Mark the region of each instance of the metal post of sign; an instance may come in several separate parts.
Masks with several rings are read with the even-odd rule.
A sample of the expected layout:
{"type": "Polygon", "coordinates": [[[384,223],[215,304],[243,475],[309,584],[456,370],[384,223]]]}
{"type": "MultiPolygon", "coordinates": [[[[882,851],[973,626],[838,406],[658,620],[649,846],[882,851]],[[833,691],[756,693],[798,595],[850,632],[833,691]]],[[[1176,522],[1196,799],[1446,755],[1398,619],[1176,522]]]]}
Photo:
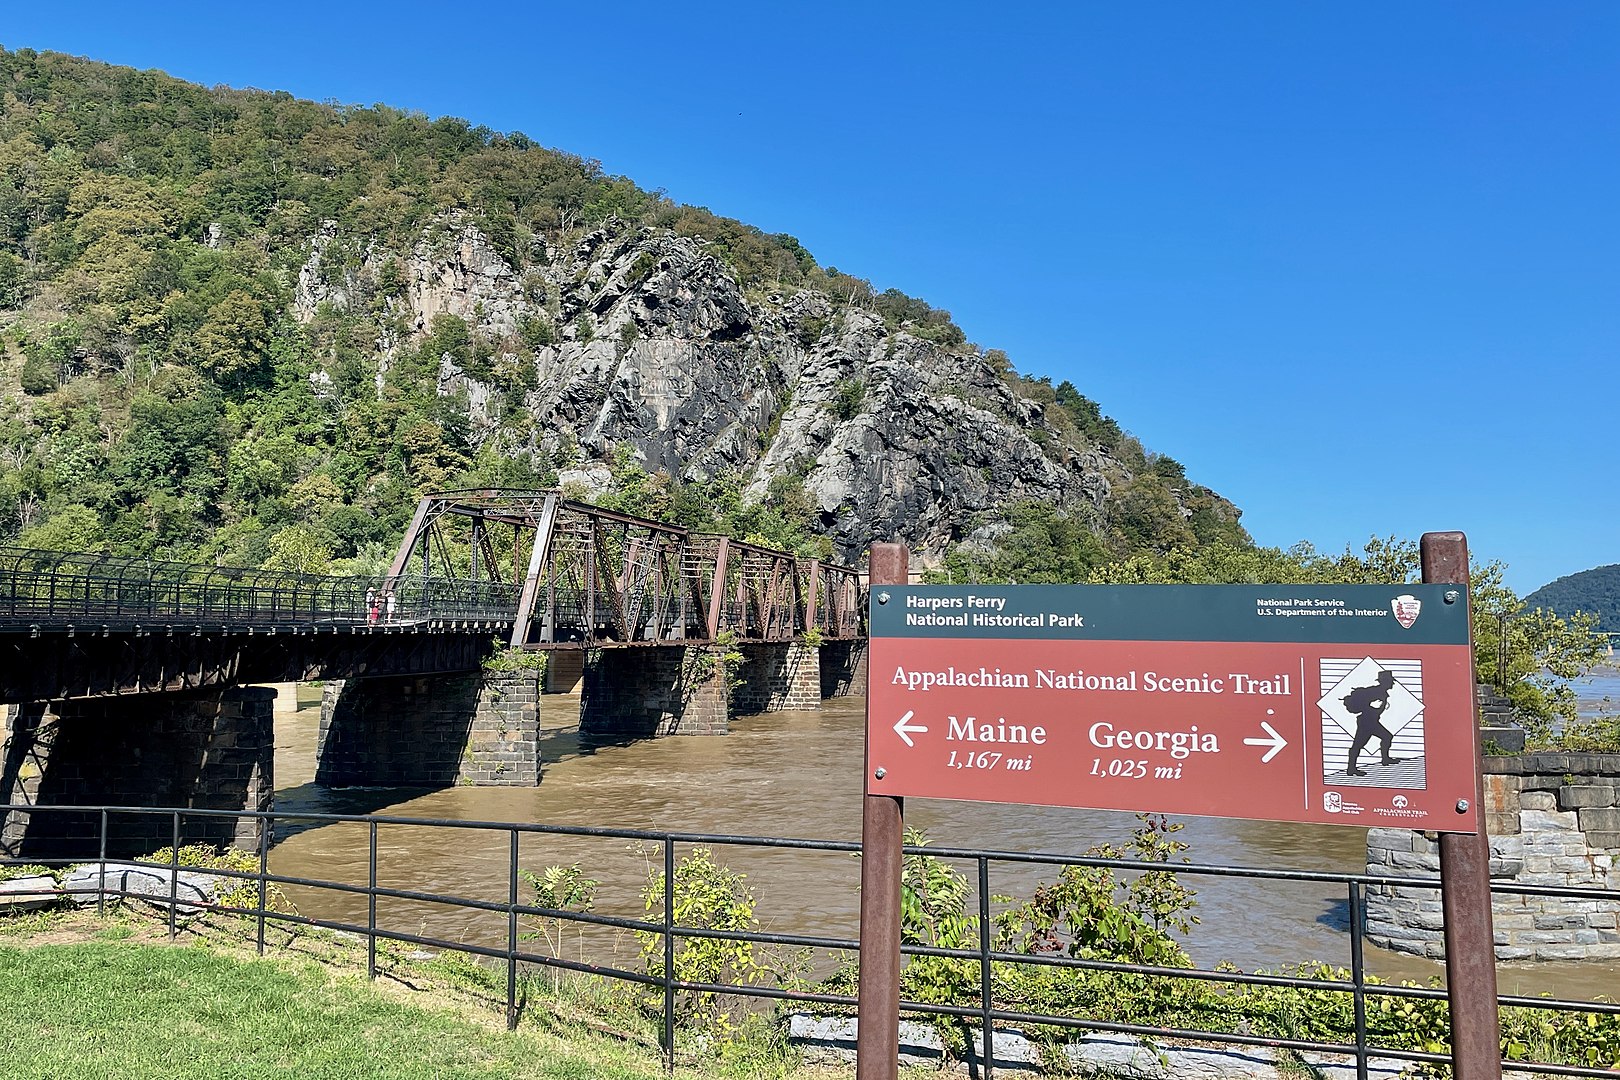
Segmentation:
{"type": "MultiPolygon", "coordinates": [[[[863,801],[856,1080],[896,1080],[898,1073],[901,872],[903,837],[903,800],[897,797],[867,793],[863,801]]],[[[874,597],[881,599],[881,586],[909,583],[908,550],[903,544],[873,544],[870,554],[870,583],[874,597]]],[[[865,762],[867,788],[869,793],[874,772],[882,768],[882,763],[873,761],[869,749],[865,762]]]]}
{"type": "MultiPolygon", "coordinates": [[[[1448,995],[1451,1015],[1453,1068],[1456,1080],[1498,1080],[1502,1077],[1498,1004],[1489,873],[1490,849],[1483,813],[1477,833],[1440,833],[1439,846],[1448,995]]],[[[1465,590],[1470,580],[1466,537],[1460,532],[1424,533],[1420,547],[1424,583],[1457,584],[1465,590]]],[[[1475,731],[1474,773],[1476,808],[1484,804],[1477,715],[1469,716],[1475,731]]]]}

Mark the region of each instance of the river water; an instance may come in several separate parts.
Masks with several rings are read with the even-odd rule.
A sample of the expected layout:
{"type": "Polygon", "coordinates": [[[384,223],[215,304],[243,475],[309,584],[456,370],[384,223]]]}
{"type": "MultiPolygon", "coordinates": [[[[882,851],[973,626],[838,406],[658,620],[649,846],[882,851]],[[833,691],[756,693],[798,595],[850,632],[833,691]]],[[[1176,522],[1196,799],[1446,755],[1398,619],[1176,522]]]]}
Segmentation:
{"type": "Polygon", "coordinates": [[[1577,696],[1579,710],[1582,716],[1595,716],[1601,711],[1612,715],[1620,712],[1620,666],[1616,666],[1619,658],[1604,666],[1596,669],[1588,675],[1572,681],[1571,685],[1577,696]]]}
{"type": "MultiPolygon", "coordinates": [[[[275,762],[278,812],[367,813],[474,821],[523,822],[855,841],[860,833],[864,698],[829,699],[820,711],[765,714],[736,720],[728,736],[685,736],[617,744],[595,743],[577,733],[577,698],[544,697],[543,780],[537,788],[324,789],[313,785],[319,702],[313,690],[278,687],[275,762]]],[[[1338,885],[1188,876],[1183,880],[1198,892],[1198,924],[1185,944],[1201,967],[1227,960],[1247,970],[1317,960],[1349,966],[1347,899],[1338,885]]],[[[1076,854],[1100,842],[1124,842],[1138,823],[1130,813],[908,799],[906,820],[939,846],[1076,854]]],[[[856,937],[859,863],[851,854],[717,848],[716,859],[748,876],[765,930],[856,937]]],[[[509,844],[506,834],[383,825],[379,832],[379,885],[505,902],[509,844]]],[[[1185,856],[1196,863],[1344,872],[1365,868],[1365,829],[1190,817],[1178,838],[1191,844],[1185,856]]],[[[596,911],[639,917],[649,864],[661,859],[624,840],[525,836],[520,843],[519,865],[532,870],[576,863],[601,883],[596,911]]],[[[367,835],[363,824],[337,824],[313,828],[279,825],[270,868],[280,874],[365,884],[367,835]]],[[[505,916],[383,899],[378,922],[390,929],[495,945],[505,941],[505,916]]],[[[1501,992],[1582,997],[1613,992],[1614,972],[1602,965],[1502,966],[1501,992]]],[[[293,888],[291,897],[303,913],[365,924],[366,898],[293,888]]],[[[636,967],[634,940],[601,932],[565,941],[564,950],[636,967]]],[[[1368,948],[1368,970],[1385,978],[1425,980],[1444,973],[1440,965],[1368,948]]],[[[992,865],[990,891],[1025,897],[1052,870],[992,865]]]]}

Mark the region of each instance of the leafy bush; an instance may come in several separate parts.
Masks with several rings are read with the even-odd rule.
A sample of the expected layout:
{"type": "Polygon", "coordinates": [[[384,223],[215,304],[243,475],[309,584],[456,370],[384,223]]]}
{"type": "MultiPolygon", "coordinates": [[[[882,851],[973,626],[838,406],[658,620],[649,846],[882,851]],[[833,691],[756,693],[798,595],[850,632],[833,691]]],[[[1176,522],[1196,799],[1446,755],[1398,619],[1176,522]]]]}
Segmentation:
{"type": "Polygon", "coordinates": [[[852,419],[858,414],[865,399],[867,385],[860,379],[846,379],[837,384],[831,410],[841,420],[847,421],[852,419]]]}
{"type": "MultiPolygon", "coordinates": [[[[177,864],[180,868],[204,871],[221,870],[258,875],[260,858],[255,854],[232,848],[219,848],[206,844],[193,844],[180,847],[177,864]]],[[[257,881],[233,877],[221,878],[221,885],[214,902],[222,906],[255,910],[259,902],[259,886],[257,881]]],[[[289,911],[293,909],[279,885],[268,883],[265,892],[265,910],[289,911]]],[[[174,848],[165,846],[144,857],[140,861],[159,864],[175,864],[174,848]]]]}
{"type": "Polygon", "coordinates": [[[535,672],[538,678],[543,676],[547,668],[547,654],[542,651],[503,646],[497,639],[497,649],[481,663],[485,672],[535,672]]]}
{"type": "MultiPolygon", "coordinates": [[[[520,877],[534,890],[530,905],[560,912],[589,912],[594,905],[596,892],[600,882],[585,875],[578,863],[565,867],[558,865],[549,866],[540,875],[528,870],[519,870],[520,877]]],[[[544,939],[553,958],[561,958],[567,916],[559,914],[551,917],[527,916],[527,923],[535,929],[522,934],[525,940],[544,939]]],[[[582,924],[575,922],[580,951],[583,955],[582,924]]],[[[553,968],[552,979],[554,993],[558,988],[561,974],[553,968]]]]}
{"type": "MultiPolygon", "coordinates": [[[[710,848],[699,846],[677,863],[672,887],[674,923],[679,927],[702,930],[757,931],[756,900],[743,875],[716,863],[710,848]]],[[[672,975],[677,980],[718,985],[749,985],[759,982],[769,974],[756,956],[753,942],[680,936],[675,940],[672,975]]],[[[677,996],[677,1022],[702,1028],[724,1037],[732,1028],[733,1012],[711,991],[681,991],[677,996]]],[[[661,980],[665,974],[665,935],[656,932],[637,931],[647,975],[661,980]]],[[[666,881],[663,868],[651,869],[642,895],[648,917],[660,920],[664,918],[666,881]]]]}

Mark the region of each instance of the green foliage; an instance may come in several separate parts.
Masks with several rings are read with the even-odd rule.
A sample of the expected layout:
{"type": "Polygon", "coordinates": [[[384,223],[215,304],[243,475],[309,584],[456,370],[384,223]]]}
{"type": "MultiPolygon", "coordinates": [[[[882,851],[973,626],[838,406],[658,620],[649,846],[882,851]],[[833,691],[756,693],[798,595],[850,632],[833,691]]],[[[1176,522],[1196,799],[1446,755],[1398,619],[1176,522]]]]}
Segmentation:
{"type": "Polygon", "coordinates": [[[865,382],[858,379],[844,379],[837,384],[831,407],[834,414],[841,420],[847,421],[853,419],[859,412],[865,400],[866,390],[865,382]]]}
{"type": "Polygon", "coordinates": [[[1550,740],[1558,749],[1571,752],[1596,753],[1620,753],[1620,715],[1608,713],[1592,718],[1570,722],[1550,740]]]}
{"type": "MultiPolygon", "coordinates": [[[[566,337],[588,344],[599,329],[590,311],[563,316],[558,298],[539,286],[538,266],[603,221],[701,239],[755,294],[818,290],[832,302],[807,306],[792,329],[806,349],[827,337],[852,307],[877,313],[891,329],[953,349],[971,350],[947,311],[818,263],[801,243],[644,190],[590,161],[452,118],[433,119],[387,107],[326,106],[278,94],[212,88],[49,53],[0,51],[0,298],[0,308],[21,307],[15,324],[27,410],[19,439],[3,448],[17,467],[0,480],[0,540],[82,506],[96,517],[83,545],[165,557],[287,562],[271,545],[290,526],[304,526],[311,564],[347,562],[399,533],[414,497],[430,489],[507,483],[539,487],[552,473],[522,399],[537,387],[536,354],[566,337]],[[448,241],[454,220],[475,224],[509,262],[537,307],[498,341],[469,319],[438,313],[419,342],[400,315],[410,253],[421,240],[448,241]],[[440,392],[438,372],[444,361],[500,392],[490,430],[471,430],[466,399],[440,392]],[[294,320],[289,291],[308,263],[333,300],[294,320]],[[294,487],[318,475],[334,489],[295,503],[294,487]],[[389,342],[387,370],[379,370],[378,342],[389,342]]],[[[1003,352],[988,351],[984,360],[1047,405],[1048,424],[1032,435],[1057,453],[1100,447],[1135,474],[1122,509],[1104,521],[1073,510],[1111,555],[1245,539],[1230,506],[1189,482],[1170,459],[1154,459],[1069,383],[1019,379],[1003,352]]],[[[643,485],[674,517],[810,555],[831,555],[823,512],[805,495],[800,477],[780,477],[766,498],[744,502],[737,476],[684,485],[667,478],[643,485]]],[[[844,420],[860,415],[872,387],[855,376],[839,385],[832,408],[844,420]]],[[[1065,566],[1091,567],[1099,554],[1077,537],[1057,537],[1065,566]]],[[[647,251],[629,267],[632,281],[657,273],[658,257],[647,251]]],[[[1026,569],[996,568],[997,576],[1040,581],[1026,569]]],[[[1015,550],[1000,559],[1011,567],[1040,555],[1015,550]]],[[[86,534],[82,516],[63,531],[86,534]]],[[[625,326],[621,347],[641,331],[625,326]]]]}
{"type": "Polygon", "coordinates": [[[1015,504],[1003,516],[1008,529],[991,545],[957,545],[947,553],[944,578],[954,582],[991,583],[1058,583],[1082,581],[1107,558],[1107,552],[1081,508],[1064,508],[1048,502],[1031,501],[1015,504]]]}
{"type": "Polygon", "coordinates": [[[328,542],[321,532],[310,526],[294,523],[277,532],[269,541],[269,555],[262,564],[262,569],[284,571],[298,574],[325,575],[331,573],[332,553],[328,542]]]}
{"type": "Polygon", "coordinates": [[[519,333],[525,343],[532,349],[537,349],[554,344],[556,340],[556,331],[551,322],[540,314],[527,314],[519,321],[519,333]]]}
{"type": "MultiPolygon", "coordinates": [[[[30,411],[7,453],[15,466],[0,484],[0,539],[73,513],[55,532],[88,549],[111,545],[137,553],[263,563],[272,538],[292,524],[308,526],[339,562],[398,533],[416,492],[489,479],[544,480],[550,464],[533,458],[532,420],[512,404],[537,385],[532,353],[560,339],[556,312],[526,315],[510,341],[486,340],[466,321],[442,314],[414,346],[390,306],[406,289],[404,261],[425,232],[441,231],[452,209],[477,225],[520,274],[606,217],[702,239],[750,284],[817,288],[913,322],[940,341],[953,337],[948,316],[895,292],[877,298],[868,284],[817,264],[797,240],[667,201],[586,160],[450,118],[432,119],[391,109],[320,105],[279,94],[206,87],[50,53],[0,49],[0,210],[0,308],[23,307],[14,329],[30,411]],[[508,395],[498,428],[473,445],[464,402],[440,395],[436,376],[443,358],[508,395]],[[323,306],[302,326],[290,318],[287,284],[304,267],[316,234],[325,235],[314,270],[347,301],[323,306]],[[290,489],[315,474],[336,485],[317,508],[289,506],[290,489]],[[398,343],[378,390],[376,342],[398,343]]],[[[793,532],[791,506],[755,532],[793,532]]],[[[572,328],[587,343],[596,329],[587,315],[572,328]]],[[[637,277],[657,272],[649,254],[631,268],[637,277]]]]}
{"type": "Polygon", "coordinates": [[[745,658],[739,647],[739,636],[736,630],[724,630],[719,633],[712,644],[706,648],[688,649],[683,665],[682,684],[690,690],[704,685],[716,678],[721,679],[728,695],[743,683],[739,673],[745,658]]]}
{"type": "Polygon", "coordinates": [[[42,356],[36,353],[27,355],[20,374],[20,386],[25,393],[35,396],[47,394],[57,389],[58,385],[57,375],[52,365],[42,356]]]}
{"type": "MultiPolygon", "coordinates": [[[[674,924],[684,928],[726,931],[757,931],[756,902],[745,876],[716,863],[710,848],[698,846],[676,864],[672,888],[674,924]]],[[[752,942],[725,939],[678,937],[675,941],[672,975],[677,980],[715,985],[752,985],[769,974],[756,955],[752,942]]],[[[724,1037],[733,1024],[729,1009],[713,991],[681,991],[677,996],[677,1021],[724,1037]]],[[[665,942],[661,933],[638,931],[646,973],[661,980],[665,973],[665,942]]],[[[648,917],[662,920],[665,913],[666,878],[662,867],[651,869],[642,895],[648,917]]]]}
{"type": "Polygon", "coordinates": [[[1595,615],[1597,619],[1596,630],[1611,634],[1620,634],[1620,564],[1611,564],[1564,576],[1534,591],[1524,598],[1525,607],[1532,609],[1544,608],[1568,618],[1583,612],[1595,615]]]}
{"type": "Polygon", "coordinates": [[[1116,421],[1103,415],[1099,405],[1079,392],[1072,382],[1064,380],[1055,388],[1053,402],[1063,410],[1069,421],[1081,435],[1108,450],[1117,450],[1122,443],[1125,434],[1116,421]]]}
{"type": "MultiPolygon", "coordinates": [[[[232,848],[220,848],[206,844],[183,845],[179,850],[178,863],[179,868],[204,871],[225,870],[235,873],[257,875],[260,869],[258,855],[232,848]]],[[[259,903],[259,887],[257,881],[229,877],[223,878],[214,903],[228,907],[256,910],[259,903]]],[[[291,911],[292,907],[281,887],[271,882],[265,888],[265,910],[291,911]]],[[[141,861],[162,864],[176,864],[173,847],[163,847],[144,857],[141,861]]]]}
{"type": "MultiPolygon", "coordinates": [[[[1029,900],[1000,896],[990,898],[1003,909],[992,918],[991,949],[1035,956],[1056,953],[1082,958],[1175,967],[1191,966],[1176,936],[1187,934],[1197,920],[1191,913],[1196,898],[1169,869],[1129,875],[1104,866],[1065,866],[1055,882],[1039,884],[1029,900]]],[[[998,1007],[1147,1022],[1143,1019],[1198,990],[1197,984],[1118,973],[996,963],[991,966],[998,1007]]],[[[981,934],[978,916],[967,912],[968,884],[964,876],[936,856],[914,851],[905,855],[902,864],[901,930],[903,943],[976,951],[981,934]]],[[[966,958],[911,956],[902,971],[902,993],[906,998],[941,1004],[977,1005],[980,963],[966,958]]],[[[1087,851],[1090,857],[1167,863],[1187,847],[1172,837],[1182,826],[1154,815],[1139,815],[1140,825],[1125,846],[1101,845],[1087,851]]],[[[846,966],[829,979],[829,988],[849,987],[856,973],[846,966]]],[[[925,836],[908,828],[906,846],[925,847],[925,836]]],[[[1068,1034],[1054,1029],[1045,1035],[1059,1040],[1068,1034]]]]}
{"type": "Polygon", "coordinates": [[[811,315],[800,320],[796,333],[797,339],[804,348],[808,349],[814,346],[826,331],[830,320],[825,318],[811,315]]]}
{"type": "MultiPolygon", "coordinates": [[[[528,905],[558,912],[555,916],[526,916],[525,921],[532,929],[522,935],[525,940],[543,939],[552,957],[561,959],[566,929],[571,924],[575,929],[580,960],[584,959],[583,924],[569,921],[564,913],[581,913],[592,911],[600,882],[587,876],[576,862],[569,866],[551,865],[538,875],[528,870],[519,870],[519,876],[533,890],[528,905]]],[[[560,985],[561,973],[555,967],[552,971],[552,988],[555,993],[560,985]]]]}
{"type": "MultiPolygon", "coordinates": [[[[1503,583],[1501,565],[1493,563],[1472,569],[1470,596],[1476,652],[1476,670],[1481,681],[1504,688],[1526,730],[1528,750],[1562,745],[1559,732],[1577,727],[1578,703],[1570,681],[1606,660],[1608,642],[1596,629],[1597,617],[1577,612],[1566,619],[1544,609],[1531,610],[1503,583]]],[[[1585,729],[1578,737],[1589,738],[1602,735],[1600,730],[1585,729]]]]}
{"type": "Polygon", "coordinates": [[[544,651],[516,648],[503,644],[496,638],[494,651],[482,661],[482,669],[487,672],[533,672],[542,678],[547,668],[547,655],[544,651]]]}
{"type": "MultiPolygon", "coordinates": [[[[1064,866],[1056,882],[1039,886],[1031,899],[1006,910],[997,918],[996,937],[999,946],[1033,954],[1061,952],[1074,957],[1176,967],[1190,966],[1190,961],[1173,935],[1186,935],[1198,920],[1191,913],[1196,897],[1170,870],[1154,870],[1123,878],[1110,866],[1064,866]]],[[[1097,858],[1168,862],[1187,847],[1171,837],[1183,827],[1160,816],[1143,814],[1131,840],[1123,848],[1105,844],[1092,848],[1087,854],[1097,858]]]]}
{"type": "Polygon", "coordinates": [[[101,545],[101,521],[95,512],[80,504],[69,504],[61,508],[57,514],[42,524],[23,530],[18,542],[24,546],[53,551],[84,552],[97,550],[101,545]]]}

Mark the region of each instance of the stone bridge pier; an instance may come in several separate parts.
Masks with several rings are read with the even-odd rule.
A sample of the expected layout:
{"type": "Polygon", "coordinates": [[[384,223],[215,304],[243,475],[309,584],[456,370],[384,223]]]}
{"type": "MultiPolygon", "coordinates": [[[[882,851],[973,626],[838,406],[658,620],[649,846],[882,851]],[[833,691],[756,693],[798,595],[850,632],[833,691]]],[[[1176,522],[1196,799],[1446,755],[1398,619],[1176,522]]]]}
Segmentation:
{"type": "MultiPolygon", "coordinates": [[[[36,805],[108,805],[268,811],[273,797],[273,688],[231,686],[187,693],[126,695],[4,706],[4,741],[0,746],[0,802],[36,805]]],[[[94,858],[101,847],[100,813],[12,811],[0,823],[0,851],[17,858],[94,858]]],[[[170,815],[113,813],[107,819],[107,853],[115,858],[145,855],[172,842],[174,823],[170,815]]],[[[180,843],[204,843],[256,851],[264,824],[261,820],[181,815],[180,843]]]]}
{"type": "Polygon", "coordinates": [[[638,738],[682,734],[716,735],[729,733],[728,670],[721,647],[654,646],[589,650],[581,683],[580,732],[600,736],[638,738]]]}
{"type": "Polygon", "coordinates": [[[316,783],[332,786],[377,785],[444,786],[459,784],[533,786],[540,780],[541,672],[521,671],[332,680],[325,684],[318,740],[316,783]]]}
{"type": "Polygon", "coordinates": [[[862,639],[837,639],[824,642],[820,647],[820,697],[866,696],[868,684],[868,640],[862,639]]]}
{"type": "Polygon", "coordinates": [[[732,716],[766,712],[817,709],[824,698],[866,693],[866,649],[864,640],[841,640],[819,643],[800,641],[742,643],[736,647],[735,659],[728,662],[726,650],[715,646],[670,646],[593,650],[584,664],[580,729],[587,734],[624,737],[652,737],[682,734],[727,734],[732,716]]]}
{"type": "MultiPolygon", "coordinates": [[[[481,672],[432,676],[389,676],[327,681],[324,693],[318,742],[316,782],[327,786],[445,786],[458,784],[532,786],[540,782],[543,769],[540,745],[547,700],[578,686],[580,731],[613,740],[688,734],[727,734],[732,716],[763,712],[819,708],[822,698],[866,692],[865,641],[740,643],[733,652],[717,646],[648,645],[551,651],[545,676],[535,671],[481,672]]],[[[558,712],[572,722],[572,701],[558,712]]]]}

